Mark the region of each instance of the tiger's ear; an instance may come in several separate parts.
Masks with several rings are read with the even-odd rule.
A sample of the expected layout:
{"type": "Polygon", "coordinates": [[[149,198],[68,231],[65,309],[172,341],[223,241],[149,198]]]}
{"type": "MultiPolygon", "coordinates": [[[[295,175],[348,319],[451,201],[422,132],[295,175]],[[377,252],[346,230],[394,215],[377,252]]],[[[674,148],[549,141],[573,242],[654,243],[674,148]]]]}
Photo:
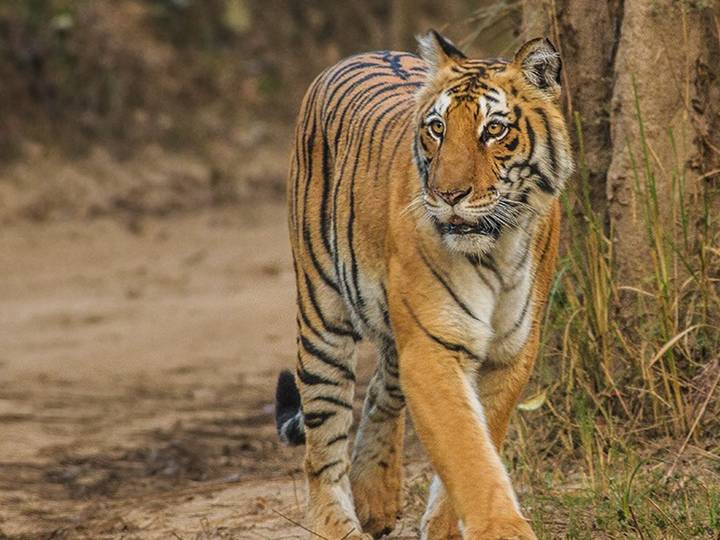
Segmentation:
{"type": "Polygon", "coordinates": [[[427,34],[417,37],[419,48],[420,56],[431,65],[434,70],[438,70],[450,64],[459,62],[467,58],[465,54],[458,49],[452,42],[434,30],[430,30],[427,34]]]}
{"type": "Polygon", "coordinates": [[[562,64],[560,56],[551,42],[546,38],[537,38],[527,42],[519,49],[514,58],[514,63],[530,83],[542,90],[548,91],[559,95],[562,64]]]}

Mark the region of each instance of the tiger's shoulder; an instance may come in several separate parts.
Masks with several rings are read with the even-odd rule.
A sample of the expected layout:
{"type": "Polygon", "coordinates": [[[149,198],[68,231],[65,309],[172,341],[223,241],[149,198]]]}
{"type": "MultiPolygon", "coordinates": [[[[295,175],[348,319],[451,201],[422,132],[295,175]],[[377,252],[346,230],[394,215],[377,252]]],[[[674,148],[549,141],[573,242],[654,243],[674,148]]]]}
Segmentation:
{"type": "Polygon", "coordinates": [[[429,67],[424,60],[412,53],[396,51],[374,51],[354,55],[341,60],[318,75],[309,87],[305,97],[306,106],[310,104],[322,108],[322,117],[327,120],[332,120],[344,112],[346,117],[351,112],[355,114],[368,110],[379,101],[383,102],[399,100],[411,103],[418,91],[427,81],[429,67]],[[355,106],[352,111],[344,109],[349,105],[355,106]]]}

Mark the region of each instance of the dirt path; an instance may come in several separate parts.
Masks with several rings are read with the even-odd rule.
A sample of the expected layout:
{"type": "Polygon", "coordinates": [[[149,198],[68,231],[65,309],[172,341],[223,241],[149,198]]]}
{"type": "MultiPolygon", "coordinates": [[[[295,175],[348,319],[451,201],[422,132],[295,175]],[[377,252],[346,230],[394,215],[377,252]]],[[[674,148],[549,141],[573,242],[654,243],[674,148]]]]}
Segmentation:
{"type": "MultiPolygon", "coordinates": [[[[300,468],[303,449],[286,449],[277,444],[272,421],[273,381],[279,369],[292,365],[294,354],[294,288],[282,205],[267,204],[252,208],[226,210],[144,221],[131,227],[116,220],[11,226],[0,233],[0,444],[0,538],[183,538],[291,538],[308,536],[277,513],[301,521],[304,501],[300,468]]],[[[406,527],[399,535],[414,533],[406,527]]]]}

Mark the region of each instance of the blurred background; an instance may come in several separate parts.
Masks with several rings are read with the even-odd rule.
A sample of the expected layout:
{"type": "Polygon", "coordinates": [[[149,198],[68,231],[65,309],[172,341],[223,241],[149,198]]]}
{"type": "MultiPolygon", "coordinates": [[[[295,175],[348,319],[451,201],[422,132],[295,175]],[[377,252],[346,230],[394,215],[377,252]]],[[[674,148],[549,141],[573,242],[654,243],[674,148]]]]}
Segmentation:
{"type": "MultiPolygon", "coordinates": [[[[294,118],[305,88],[320,71],[348,54],[375,49],[415,50],[414,36],[434,26],[473,57],[510,57],[526,39],[548,35],[563,55],[563,107],[573,134],[578,170],[563,201],[565,236],[549,306],[536,373],[517,411],[503,455],[539,538],[716,538],[720,525],[720,287],[720,194],[720,3],[716,0],[490,0],[337,2],[321,0],[0,0],[0,473],[0,539],[71,538],[300,538],[303,515],[302,450],[280,447],[272,423],[273,383],[278,371],[294,364],[294,282],[287,243],[284,190],[294,118]]],[[[392,537],[414,539],[430,476],[423,452],[409,431],[405,518],[392,537]]],[[[372,352],[363,351],[361,381],[373,370],[372,352]]]]}
{"type": "Polygon", "coordinates": [[[345,56],[363,50],[386,48],[415,49],[414,35],[432,26],[443,28],[453,25],[458,33],[476,44],[473,50],[511,51],[520,17],[517,2],[499,6],[501,25],[472,38],[474,2],[363,2],[342,7],[335,2],[311,2],[232,0],[154,0],[136,1],[30,0],[0,4],[0,73],[3,83],[0,92],[0,157],[3,169],[1,218],[87,217],[116,211],[158,213],[276,195],[283,191],[289,135],[298,104],[309,82],[323,69],[345,56]]]}

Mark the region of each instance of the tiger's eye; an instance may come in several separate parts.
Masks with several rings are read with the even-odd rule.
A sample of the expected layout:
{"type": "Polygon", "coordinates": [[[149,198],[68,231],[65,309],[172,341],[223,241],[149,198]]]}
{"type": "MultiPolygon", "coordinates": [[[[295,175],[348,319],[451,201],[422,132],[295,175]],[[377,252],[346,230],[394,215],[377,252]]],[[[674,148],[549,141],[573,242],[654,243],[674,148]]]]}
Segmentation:
{"type": "Polygon", "coordinates": [[[442,137],[444,130],[444,126],[443,122],[437,119],[433,119],[429,124],[428,127],[432,135],[438,138],[442,137]]]}
{"type": "Polygon", "coordinates": [[[485,129],[487,135],[491,137],[496,138],[500,137],[506,133],[507,127],[503,124],[499,122],[493,121],[488,124],[485,129]]]}

